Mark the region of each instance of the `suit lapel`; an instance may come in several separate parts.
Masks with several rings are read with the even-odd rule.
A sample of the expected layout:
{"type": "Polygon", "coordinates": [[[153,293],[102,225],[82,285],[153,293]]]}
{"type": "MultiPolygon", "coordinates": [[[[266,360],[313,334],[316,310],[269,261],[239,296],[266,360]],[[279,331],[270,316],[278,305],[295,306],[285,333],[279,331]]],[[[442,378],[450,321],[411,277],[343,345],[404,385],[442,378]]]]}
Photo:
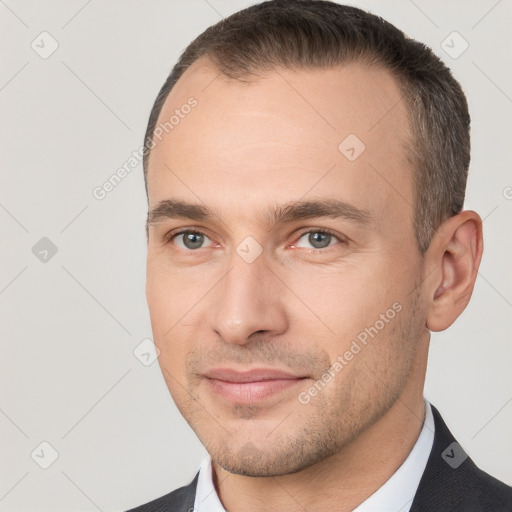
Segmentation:
{"type": "Polygon", "coordinates": [[[436,408],[431,405],[435,424],[435,433],[433,445],[427,464],[411,507],[410,512],[423,512],[435,510],[451,511],[457,510],[463,496],[464,482],[468,476],[479,470],[456,441],[436,408]]]}
{"type": "Polygon", "coordinates": [[[180,489],[182,492],[181,496],[177,496],[176,504],[180,504],[180,500],[182,505],[176,508],[176,512],[191,512],[195,510],[194,505],[199,472],[195,476],[192,482],[188,485],[180,489]]]}

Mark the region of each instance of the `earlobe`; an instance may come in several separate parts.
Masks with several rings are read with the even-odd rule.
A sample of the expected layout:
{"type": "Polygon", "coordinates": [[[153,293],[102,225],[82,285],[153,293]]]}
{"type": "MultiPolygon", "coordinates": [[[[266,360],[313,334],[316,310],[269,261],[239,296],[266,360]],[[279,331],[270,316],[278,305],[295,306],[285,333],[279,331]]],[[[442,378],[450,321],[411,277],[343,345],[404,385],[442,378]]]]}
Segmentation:
{"type": "Polygon", "coordinates": [[[482,223],[480,216],[472,211],[465,211],[446,220],[437,231],[427,252],[428,267],[432,269],[427,293],[430,295],[427,319],[427,328],[432,331],[441,331],[449,327],[464,310],[469,302],[477,275],[483,250],[482,223]]]}

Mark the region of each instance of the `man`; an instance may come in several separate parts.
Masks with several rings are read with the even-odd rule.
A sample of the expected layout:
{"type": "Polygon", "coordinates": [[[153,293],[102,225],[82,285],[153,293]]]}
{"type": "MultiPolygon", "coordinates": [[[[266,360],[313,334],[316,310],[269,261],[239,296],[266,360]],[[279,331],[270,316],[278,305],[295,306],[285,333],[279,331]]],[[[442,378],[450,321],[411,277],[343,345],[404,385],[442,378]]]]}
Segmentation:
{"type": "Polygon", "coordinates": [[[145,173],[149,204],[148,229],[147,297],[161,369],[175,403],[209,453],[191,484],[133,510],[142,511],[395,511],[512,511],[512,489],[477,468],[450,433],[437,410],[422,398],[431,331],[443,331],[456,320],[470,300],[482,253],[482,221],[476,212],[462,210],[469,159],[469,116],[463,92],[446,67],[427,47],[410,39],[386,21],[355,8],[322,1],[273,1],[252,6],[209,28],[188,46],[158,95],[150,117],[146,138],[145,173]]]}

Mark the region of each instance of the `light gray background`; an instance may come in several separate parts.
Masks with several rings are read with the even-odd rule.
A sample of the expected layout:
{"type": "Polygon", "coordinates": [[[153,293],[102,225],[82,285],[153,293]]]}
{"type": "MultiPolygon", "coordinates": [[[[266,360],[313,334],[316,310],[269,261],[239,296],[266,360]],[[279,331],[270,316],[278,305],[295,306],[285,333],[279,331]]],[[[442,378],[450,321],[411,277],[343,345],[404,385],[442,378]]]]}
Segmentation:
{"type": "MultiPolygon", "coordinates": [[[[102,202],[94,198],[91,191],[109,178],[141,145],[150,108],[158,91],[182,49],[206,27],[253,2],[216,0],[152,1],[46,1],[0,0],[0,45],[1,49],[0,104],[2,263],[0,269],[1,334],[0,383],[0,428],[1,434],[0,511],[118,511],[147,501],[191,481],[205,451],[173,405],[157,364],[145,367],[132,352],[151,332],[144,291],[146,201],[140,164],[102,202]],[[46,262],[38,260],[31,249],[44,236],[56,244],[58,252],[46,262]],[[45,30],[60,44],[54,54],[44,60],[31,47],[32,40],[48,49],[49,43],[37,38],[45,30]],[[47,470],[39,466],[52,452],[39,444],[48,441],[60,455],[47,470]]],[[[512,319],[511,238],[512,204],[511,145],[512,78],[510,73],[512,5],[511,0],[445,1],[396,0],[351,2],[386,17],[410,35],[430,45],[448,64],[467,91],[472,117],[472,161],[466,207],[477,210],[484,219],[486,250],[472,302],[456,324],[445,333],[433,335],[425,394],[440,410],[456,437],[479,466],[512,485],[512,354],[511,335],[512,319]],[[455,30],[470,44],[468,50],[454,60],[440,45],[455,30]]],[[[460,50],[460,39],[451,44],[460,50]]]]}

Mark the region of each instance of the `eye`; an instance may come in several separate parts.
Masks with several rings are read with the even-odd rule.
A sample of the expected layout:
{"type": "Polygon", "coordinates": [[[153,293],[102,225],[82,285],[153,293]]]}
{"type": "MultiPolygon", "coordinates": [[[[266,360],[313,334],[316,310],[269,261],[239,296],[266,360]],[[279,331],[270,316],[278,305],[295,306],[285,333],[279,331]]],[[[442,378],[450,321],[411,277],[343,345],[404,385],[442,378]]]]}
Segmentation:
{"type": "Polygon", "coordinates": [[[196,231],[186,230],[182,231],[174,234],[168,237],[169,241],[173,243],[180,248],[186,250],[193,250],[203,248],[203,244],[207,241],[211,241],[206,235],[200,232],[196,231]]]}
{"type": "Polygon", "coordinates": [[[303,247],[317,249],[323,249],[335,244],[341,240],[335,235],[329,231],[320,229],[315,230],[311,230],[302,234],[295,244],[294,242],[293,247],[303,247]],[[300,245],[303,243],[310,244],[309,246],[300,245]]]}

